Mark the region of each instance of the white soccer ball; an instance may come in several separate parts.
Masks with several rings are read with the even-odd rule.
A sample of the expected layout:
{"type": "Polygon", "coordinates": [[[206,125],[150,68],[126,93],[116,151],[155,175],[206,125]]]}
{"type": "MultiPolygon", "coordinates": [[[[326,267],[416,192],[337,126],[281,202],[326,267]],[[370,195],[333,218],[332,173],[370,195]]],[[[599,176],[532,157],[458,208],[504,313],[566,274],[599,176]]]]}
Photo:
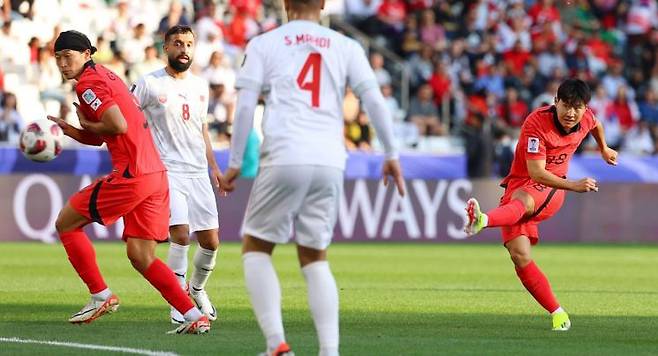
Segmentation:
{"type": "Polygon", "coordinates": [[[19,147],[24,156],[29,159],[36,162],[44,162],[51,161],[61,153],[62,149],[62,142],[64,135],[62,130],[55,122],[45,119],[41,119],[30,123],[25,127],[21,133],[19,147]]]}

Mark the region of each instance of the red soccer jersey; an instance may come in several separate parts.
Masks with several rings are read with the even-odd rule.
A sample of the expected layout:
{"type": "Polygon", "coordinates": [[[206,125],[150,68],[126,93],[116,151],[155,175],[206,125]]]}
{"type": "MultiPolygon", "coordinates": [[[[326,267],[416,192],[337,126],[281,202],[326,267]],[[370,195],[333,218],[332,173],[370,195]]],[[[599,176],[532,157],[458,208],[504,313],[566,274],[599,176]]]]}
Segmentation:
{"type": "Polygon", "coordinates": [[[126,121],[128,128],[126,133],[118,135],[107,135],[101,136],[107,145],[111,158],[114,172],[127,177],[134,177],[166,170],[156,149],[145,118],[138,106],[135,99],[126,86],[115,74],[101,65],[91,63],[86,64],[82,74],[76,86],[76,91],[80,104],[80,109],[88,120],[97,122],[101,120],[102,115],[110,106],[117,105],[126,121]]]}
{"type": "Polygon", "coordinates": [[[503,186],[513,179],[528,179],[529,177],[526,160],[538,160],[542,159],[546,161],[546,170],[560,177],[566,176],[570,159],[577,148],[590,131],[597,125],[597,119],[588,107],[580,123],[569,132],[565,131],[558,121],[556,108],[552,105],[539,108],[532,112],[526,119],[522,127],[513,162],[509,175],[502,181],[503,186]]]}

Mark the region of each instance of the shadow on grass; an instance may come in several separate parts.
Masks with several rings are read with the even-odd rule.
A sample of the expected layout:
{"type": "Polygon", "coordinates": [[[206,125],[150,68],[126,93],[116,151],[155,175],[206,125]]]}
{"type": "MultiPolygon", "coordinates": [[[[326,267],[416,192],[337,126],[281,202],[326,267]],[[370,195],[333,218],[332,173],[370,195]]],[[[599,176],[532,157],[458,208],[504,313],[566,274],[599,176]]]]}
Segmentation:
{"type": "MultiPolygon", "coordinates": [[[[642,317],[572,315],[573,328],[568,332],[550,332],[550,318],[542,315],[523,315],[374,312],[352,310],[341,312],[341,355],[426,355],[485,354],[569,354],[573,355],[594,354],[618,355],[623,354],[654,354],[658,348],[658,318],[642,317]]],[[[222,308],[219,320],[208,335],[199,336],[185,335],[181,336],[165,335],[166,331],[172,328],[163,314],[163,308],[126,308],[113,315],[106,316],[88,325],[69,325],[65,318],[77,306],[69,305],[32,305],[0,304],[0,337],[17,337],[28,339],[73,342],[174,352],[181,354],[254,355],[263,350],[264,342],[251,311],[244,308],[222,308]]],[[[317,355],[317,344],[313,325],[306,309],[284,310],[285,327],[288,339],[298,355],[317,355]]],[[[0,342],[0,353],[89,354],[88,350],[67,349],[62,347],[12,344],[0,342]]]]}

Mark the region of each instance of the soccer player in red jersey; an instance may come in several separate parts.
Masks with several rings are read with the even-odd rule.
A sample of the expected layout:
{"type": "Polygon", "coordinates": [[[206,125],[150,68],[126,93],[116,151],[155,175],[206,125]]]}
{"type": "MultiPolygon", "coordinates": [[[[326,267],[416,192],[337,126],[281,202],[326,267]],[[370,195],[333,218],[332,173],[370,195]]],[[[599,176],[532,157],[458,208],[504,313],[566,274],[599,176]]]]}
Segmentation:
{"type": "Polygon", "coordinates": [[[587,106],[591,96],[590,90],[586,83],[577,79],[567,79],[558,88],[555,104],[537,109],[527,117],[522,127],[510,173],[500,184],[506,189],[498,207],[485,213],[481,213],[477,199],[471,198],[467,203],[468,222],[464,230],[471,236],[488,227],[501,227],[504,245],[508,250],[519,278],[524,286],[543,308],[552,314],[553,330],[568,330],[571,325],[568,315],[561,307],[553,293],[546,277],[531,258],[531,247],[539,241],[538,224],[554,215],[562,205],[566,191],[585,192],[599,191],[597,183],[592,177],[574,181],[566,178],[570,159],[581,142],[590,132],[595,138],[604,161],[611,165],[617,165],[617,152],[607,146],[602,125],[587,106]]]}
{"type": "Polygon", "coordinates": [[[60,212],[55,226],[71,263],[92,294],[90,302],[68,320],[72,323],[89,323],[101,316],[118,308],[119,300],[106,285],[97,265],[94,248],[82,228],[93,221],[107,226],[123,216],[125,226],[123,238],[127,246],[127,255],[134,268],[146,278],[162,295],[169,303],[184,315],[186,322],[171,333],[206,333],[210,327],[209,320],[195,306],[179,284],[171,269],[154,255],[157,242],[166,240],[168,235],[169,201],[168,181],[165,168],[154,145],[147,123],[134,98],[125,85],[116,75],[104,67],[93,62],[91,56],[96,50],[85,35],[76,31],[61,32],[55,43],[56,62],[61,73],[67,80],[76,80],[76,93],[80,103],[75,105],[82,130],[72,126],[61,118],[48,117],[59,124],[65,134],[84,144],[99,146],[106,142],[111,158],[113,169],[110,174],[94,182],[72,196],[60,212]]]}

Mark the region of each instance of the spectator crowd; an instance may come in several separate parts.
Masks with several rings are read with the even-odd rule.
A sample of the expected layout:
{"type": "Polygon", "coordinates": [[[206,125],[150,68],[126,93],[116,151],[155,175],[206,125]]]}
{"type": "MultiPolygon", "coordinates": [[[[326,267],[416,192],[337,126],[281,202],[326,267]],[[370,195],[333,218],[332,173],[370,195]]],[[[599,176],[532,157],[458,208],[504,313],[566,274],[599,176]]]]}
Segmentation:
{"type": "MultiPolygon", "coordinates": [[[[350,24],[394,56],[375,50],[369,52],[370,62],[395,120],[395,130],[402,146],[409,150],[427,149],[426,140],[448,139],[451,144],[459,142],[469,158],[469,175],[474,176],[492,175],[495,165],[503,175],[525,116],[537,107],[552,103],[558,84],[567,77],[577,77],[589,82],[593,92],[590,107],[605,126],[610,146],[623,152],[654,155],[658,150],[658,6],[655,0],[327,0],[326,13],[350,24]],[[408,105],[401,105],[402,86],[410,88],[408,105]]],[[[142,75],[165,66],[162,45],[164,31],[175,24],[187,24],[195,28],[197,43],[192,71],[208,80],[210,88],[209,123],[216,147],[225,147],[229,142],[235,99],[235,76],[249,38],[280,25],[281,3],[270,0],[171,0],[0,0],[0,141],[15,144],[25,122],[50,114],[63,116],[75,123],[75,113],[71,109],[73,94],[70,83],[63,83],[53,56],[53,41],[61,30],[75,29],[88,34],[98,49],[93,60],[112,69],[129,85],[142,75]]],[[[369,151],[376,147],[376,135],[355,96],[347,90],[344,110],[346,145],[349,149],[369,151]]],[[[596,146],[589,140],[581,150],[591,150],[596,146]]]]}

